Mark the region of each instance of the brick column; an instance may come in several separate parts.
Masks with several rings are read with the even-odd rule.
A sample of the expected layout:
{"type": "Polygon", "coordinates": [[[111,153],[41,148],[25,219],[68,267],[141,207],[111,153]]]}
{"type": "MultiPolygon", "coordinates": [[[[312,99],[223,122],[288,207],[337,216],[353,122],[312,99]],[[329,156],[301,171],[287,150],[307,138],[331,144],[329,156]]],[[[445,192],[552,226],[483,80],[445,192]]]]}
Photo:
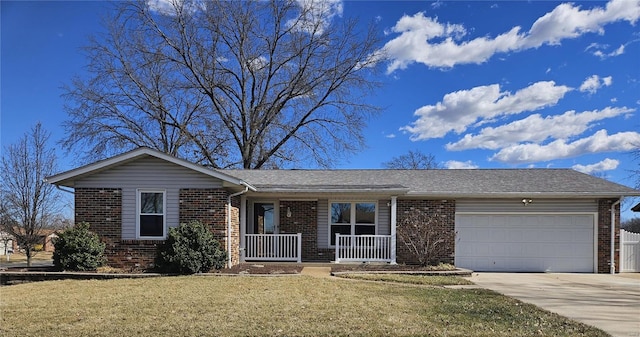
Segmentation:
{"type": "MultiPolygon", "coordinates": [[[[597,222],[598,226],[598,231],[597,272],[600,273],[610,273],[611,251],[611,206],[619,199],[600,199],[598,202],[598,218],[597,222]]],[[[615,271],[619,273],[620,226],[620,204],[617,204],[614,211],[615,212],[614,245],[614,253],[615,271]]]]}

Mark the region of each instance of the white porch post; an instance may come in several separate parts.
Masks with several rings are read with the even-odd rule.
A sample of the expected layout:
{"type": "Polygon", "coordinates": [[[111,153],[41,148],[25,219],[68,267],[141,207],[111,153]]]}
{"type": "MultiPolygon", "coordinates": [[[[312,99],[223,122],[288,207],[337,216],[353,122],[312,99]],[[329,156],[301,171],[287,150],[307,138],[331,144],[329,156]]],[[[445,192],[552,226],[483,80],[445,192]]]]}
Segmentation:
{"type": "Polygon", "coordinates": [[[391,196],[391,211],[390,209],[391,216],[391,261],[390,263],[394,265],[397,264],[396,258],[397,238],[396,232],[397,218],[397,196],[391,196]]]}
{"type": "Polygon", "coordinates": [[[247,201],[245,195],[241,195],[240,204],[239,214],[240,222],[240,262],[245,262],[246,254],[246,229],[247,221],[246,217],[247,209],[247,201]]]}

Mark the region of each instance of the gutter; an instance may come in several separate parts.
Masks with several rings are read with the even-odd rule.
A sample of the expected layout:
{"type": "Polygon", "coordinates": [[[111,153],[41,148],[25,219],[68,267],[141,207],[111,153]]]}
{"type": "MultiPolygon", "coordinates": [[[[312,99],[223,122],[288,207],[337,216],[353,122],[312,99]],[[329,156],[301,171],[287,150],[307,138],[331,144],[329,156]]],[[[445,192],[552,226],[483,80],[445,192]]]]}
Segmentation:
{"type": "Polygon", "coordinates": [[[611,238],[610,245],[610,274],[615,274],[615,214],[615,206],[621,203],[622,199],[622,197],[617,200],[617,201],[613,203],[610,210],[611,214],[611,229],[610,234],[611,238]]]}
{"type": "MultiPolygon", "coordinates": [[[[227,262],[227,268],[233,267],[232,266],[231,241],[232,222],[231,217],[231,213],[232,209],[231,200],[233,197],[238,196],[245,193],[249,191],[251,186],[245,183],[245,190],[236,193],[230,194],[227,198],[227,255],[228,253],[227,262]]],[[[251,188],[254,192],[256,188],[251,188]]]]}
{"type": "Polygon", "coordinates": [[[57,189],[64,192],[72,194],[75,194],[75,191],[65,189],[58,185],[55,185],[56,189],[57,189]]]}

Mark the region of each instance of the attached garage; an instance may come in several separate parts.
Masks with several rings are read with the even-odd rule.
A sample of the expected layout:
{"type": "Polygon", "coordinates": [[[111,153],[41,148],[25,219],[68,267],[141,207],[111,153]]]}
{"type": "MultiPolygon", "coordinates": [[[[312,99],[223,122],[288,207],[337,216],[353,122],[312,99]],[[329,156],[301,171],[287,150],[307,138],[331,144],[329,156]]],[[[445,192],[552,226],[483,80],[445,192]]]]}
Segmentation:
{"type": "Polygon", "coordinates": [[[456,232],[455,265],[477,271],[522,272],[593,272],[597,268],[596,259],[596,205],[594,201],[578,202],[540,201],[536,207],[532,204],[525,206],[514,201],[504,201],[492,204],[473,202],[459,202],[455,223],[456,232]],[[557,212],[561,208],[566,212],[557,212]]]}

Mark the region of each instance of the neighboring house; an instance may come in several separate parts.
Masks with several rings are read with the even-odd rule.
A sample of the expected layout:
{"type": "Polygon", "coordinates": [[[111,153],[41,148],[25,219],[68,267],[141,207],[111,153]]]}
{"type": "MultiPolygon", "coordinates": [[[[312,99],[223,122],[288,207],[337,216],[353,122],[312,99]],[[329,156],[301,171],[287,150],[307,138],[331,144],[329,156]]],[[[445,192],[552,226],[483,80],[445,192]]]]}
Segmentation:
{"type": "Polygon", "coordinates": [[[6,232],[2,231],[0,231],[0,256],[1,256],[13,253],[14,249],[14,243],[13,236],[10,234],[6,232]]]}
{"type": "Polygon", "coordinates": [[[396,242],[396,225],[414,208],[441,213],[446,219],[439,230],[455,232],[455,242],[441,260],[478,271],[610,272],[612,256],[618,260],[620,199],[625,196],[640,196],[640,191],[568,169],[382,170],[212,170],[145,147],[47,178],[51,184],[75,189],[75,222],[87,221],[105,244],[110,265],[121,267],[147,267],[153,263],[157,244],[166,238],[168,228],[193,220],[200,220],[208,226],[230,254],[230,262],[283,260],[298,261],[384,261],[392,263],[408,261],[400,244],[396,242]]]}
{"type": "Polygon", "coordinates": [[[634,212],[640,212],[640,203],[637,204],[630,209],[634,212]]]}
{"type": "MultiPolygon", "coordinates": [[[[38,231],[38,239],[39,243],[35,244],[34,249],[36,251],[40,251],[53,252],[55,249],[53,239],[57,238],[60,231],[55,229],[47,228],[43,228],[38,231]]],[[[11,234],[4,232],[0,232],[0,255],[4,255],[6,251],[10,249],[14,252],[24,249],[20,244],[19,240],[14,240],[15,238],[11,234]]]]}

